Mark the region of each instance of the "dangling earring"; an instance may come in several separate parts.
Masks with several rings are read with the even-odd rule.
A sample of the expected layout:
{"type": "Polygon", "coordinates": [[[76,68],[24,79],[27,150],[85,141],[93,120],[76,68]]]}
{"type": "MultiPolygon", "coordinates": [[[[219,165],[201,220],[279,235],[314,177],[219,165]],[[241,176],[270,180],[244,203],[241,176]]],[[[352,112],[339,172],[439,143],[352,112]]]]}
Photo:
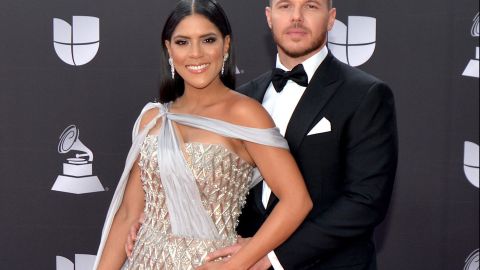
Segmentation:
{"type": "Polygon", "coordinates": [[[172,79],[174,79],[175,75],[175,70],[173,62],[173,60],[171,57],[168,59],[169,65],[170,63],[171,71],[172,79]]]}
{"type": "Polygon", "coordinates": [[[221,75],[224,75],[225,65],[225,63],[228,59],[229,55],[227,52],[224,56],[224,58],[221,71],[221,75]]]}

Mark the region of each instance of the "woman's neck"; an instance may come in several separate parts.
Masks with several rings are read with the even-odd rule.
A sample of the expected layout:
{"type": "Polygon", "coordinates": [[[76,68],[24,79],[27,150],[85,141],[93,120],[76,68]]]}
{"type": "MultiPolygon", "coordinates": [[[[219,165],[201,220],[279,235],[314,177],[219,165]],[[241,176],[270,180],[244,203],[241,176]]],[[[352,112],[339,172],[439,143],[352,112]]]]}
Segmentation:
{"type": "Polygon", "coordinates": [[[178,110],[184,112],[193,113],[202,111],[203,109],[216,104],[222,99],[229,90],[221,81],[219,78],[218,81],[212,83],[208,86],[204,88],[200,89],[194,87],[186,84],[184,94],[180,97],[174,102],[174,106],[178,110]]]}

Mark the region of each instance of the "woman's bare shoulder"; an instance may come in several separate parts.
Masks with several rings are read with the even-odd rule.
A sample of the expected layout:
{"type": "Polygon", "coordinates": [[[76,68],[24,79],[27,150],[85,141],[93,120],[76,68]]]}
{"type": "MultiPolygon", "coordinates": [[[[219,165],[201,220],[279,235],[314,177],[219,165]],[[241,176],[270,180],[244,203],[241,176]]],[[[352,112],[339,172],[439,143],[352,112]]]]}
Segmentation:
{"type": "Polygon", "coordinates": [[[249,127],[260,128],[271,128],[275,126],[274,122],[268,113],[258,101],[244,95],[240,93],[232,91],[232,96],[228,102],[229,110],[229,118],[231,118],[231,122],[240,125],[249,127]]]}
{"type": "Polygon", "coordinates": [[[140,130],[142,129],[154,119],[159,113],[159,108],[152,108],[143,113],[143,114],[140,121],[140,130]]]}

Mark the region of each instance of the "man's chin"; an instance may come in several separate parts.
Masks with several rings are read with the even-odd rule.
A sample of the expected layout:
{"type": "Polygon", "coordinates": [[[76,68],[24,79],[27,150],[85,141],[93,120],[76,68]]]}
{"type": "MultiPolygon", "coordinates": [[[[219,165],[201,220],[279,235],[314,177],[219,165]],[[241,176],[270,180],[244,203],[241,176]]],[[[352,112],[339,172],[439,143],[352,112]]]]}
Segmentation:
{"type": "Polygon", "coordinates": [[[289,38],[285,36],[278,36],[274,34],[273,36],[274,40],[277,45],[288,57],[295,58],[299,58],[310,55],[313,52],[317,51],[321,48],[324,43],[325,45],[326,38],[321,38],[317,40],[313,40],[308,36],[289,38]]]}
{"type": "Polygon", "coordinates": [[[313,52],[318,50],[320,48],[315,48],[297,49],[286,49],[284,48],[283,50],[286,55],[292,58],[298,58],[306,56],[313,52]]]}
{"type": "Polygon", "coordinates": [[[318,42],[310,43],[309,46],[305,46],[306,41],[303,41],[299,42],[290,42],[287,44],[283,44],[277,43],[277,44],[284,53],[288,56],[292,58],[297,58],[306,56],[312,53],[313,52],[317,51],[321,48],[323,43],[322,42],[318,42]]]}

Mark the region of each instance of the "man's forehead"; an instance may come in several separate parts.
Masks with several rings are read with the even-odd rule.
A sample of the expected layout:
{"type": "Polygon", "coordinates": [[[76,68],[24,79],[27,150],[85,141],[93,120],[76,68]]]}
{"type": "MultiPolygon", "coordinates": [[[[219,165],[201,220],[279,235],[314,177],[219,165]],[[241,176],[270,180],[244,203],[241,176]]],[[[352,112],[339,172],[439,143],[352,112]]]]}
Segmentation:
{"type": "Polygon", "coordinates": [[[270,2],[271,4],[285,2],[313,2],[319,3],[323,1],[327,1],[325,0],[270,0],[270,2]]]}

